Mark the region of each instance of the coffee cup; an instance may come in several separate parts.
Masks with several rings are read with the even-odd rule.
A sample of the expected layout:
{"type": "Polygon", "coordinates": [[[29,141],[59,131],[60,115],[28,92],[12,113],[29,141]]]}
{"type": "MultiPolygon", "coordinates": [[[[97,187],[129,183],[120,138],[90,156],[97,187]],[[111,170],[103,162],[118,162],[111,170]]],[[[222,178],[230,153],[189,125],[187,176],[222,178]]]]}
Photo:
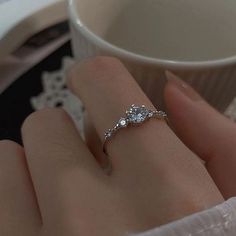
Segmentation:
{"type": "Polygon", "coordinates": [[[169,70],[176,74],[192,86],[211,104],[220,111],[224,111],[236,95],[236,1],[232,0],[227,1],[217,0],[106,0],[69,0],[69,9],[73,51],[75,56],[78,61],[96,56],[111,56],[119,58],[124,64],[156,107],[163,107],[163,93],[166,80],[165,71],[169,70]]]}

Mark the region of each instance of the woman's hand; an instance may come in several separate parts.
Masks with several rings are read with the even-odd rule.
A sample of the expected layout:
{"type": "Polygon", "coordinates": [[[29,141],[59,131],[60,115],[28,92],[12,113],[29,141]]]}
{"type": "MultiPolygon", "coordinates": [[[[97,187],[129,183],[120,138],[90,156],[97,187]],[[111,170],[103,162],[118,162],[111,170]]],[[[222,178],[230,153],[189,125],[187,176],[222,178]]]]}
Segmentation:
{"type": "MultiPolygon", "coordinates": [[[[198,157],[182,144],[165,122],[153,119],[139,127],[122,130],[112,139],[107,148],[113,167],[112,175],[106,176],[92,154],[96,152],[101,154],[101,150],[90,150],[82,140],[73,123],[66,113],[59,109],[47,109],[32,114],[24,123],[22,130],[24,149],[16,144],[8,141],[1,141],[0,146],[0,235],[18,236],[37,235],[49,236],[53,235],[72,236],[78,235],[97,236],[114,236],[143,231],[205,209],[209,208],[222,202],[223,198],[198,157]]],[[[144,105],[153,110],[153,106],[121,63],[115,59],[99,57],[85,62],[75,67],[70,77],[69,84],[74,93],[80,97],[86,106],[90,118],[97,132],[97,137],[102,141],[104,132],[113,125],[131,104],[144,105]]]]}

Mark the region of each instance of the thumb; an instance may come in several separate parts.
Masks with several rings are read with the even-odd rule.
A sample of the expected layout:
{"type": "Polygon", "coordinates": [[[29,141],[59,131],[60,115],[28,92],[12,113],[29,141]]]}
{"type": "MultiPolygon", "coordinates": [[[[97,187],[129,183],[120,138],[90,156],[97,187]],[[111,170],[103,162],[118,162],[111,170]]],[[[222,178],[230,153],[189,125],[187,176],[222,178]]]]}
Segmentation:
{"type": "Polygon", "coordinates": [[[223,194],[226,198],[236,195],[236,125],[214,109],[192,88],[175,75],[167,71],[166,75],[168,79],[168,83],[165,89],[165,100],[167,109],[169,114],[170,122],[177,136],[193,151],[202,159],[206,162],[206,166],[208,171],[223,194]]]}

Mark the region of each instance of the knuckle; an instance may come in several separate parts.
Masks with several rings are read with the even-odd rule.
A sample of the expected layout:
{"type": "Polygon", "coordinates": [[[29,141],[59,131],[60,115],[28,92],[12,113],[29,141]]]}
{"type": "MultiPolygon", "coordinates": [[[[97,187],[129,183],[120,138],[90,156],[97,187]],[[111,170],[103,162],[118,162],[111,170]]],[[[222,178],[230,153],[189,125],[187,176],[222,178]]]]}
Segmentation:
{"type": "Polygon", "coordinates": [[[98,79],[107,78],[112,78],[116,72],[122,69],[124,69],[124,66],[119,59],[112,57],[96,56],[98,57],[91,58],[77,64],[72,68],[68,77],[68,81],[69,85],[71,84],[73,88],[74,83],[77,83],[79,77],[80,80],[85,80],[86,83],[90,78],[100,78],[98,79]]]}
{"type": "Polygon", "coordinates": [[[17,154],[21,154],[23,151],[23,147],[19,145],[19,144],[13,141],[9,140],[0,140],[0,154],[5,154],[9,152],[9,151],[13,152],[17,154]]]}
{"type": "Polygon", "coordinates": [[[122,64],[120,60],[116,58],[112,57],[99,56],[92,58],[85,61],[80,65],[87,67],[88,68],[92,68],[94,70],[99,71],[103,71],[112,67],[114,67],[121,66],[122,64]]]}
{"type": "Polygon", "coordinates": [[[60,119],[63,120],[68,119],[68,117],[67,113],[63,109],[57,108],[46,108],[41,110],[40,110],[33,113],[26,118],[22,125],[22,129],[23,131],[29,129],[33,126],[41,126],[48,122],[56,119],[60,119]]]}
{"type": "Polygon", "coordinates": [[[95,78],[102,79],[109,79],[114,78],[114,77],[117,73],[119,71],[124,68],[124,67],[120,61],[118,59],[109,57],[97,57],[90,60],[87,65],[87,70],[92,72],[93,78],[94,78],[94,75],[98,75],[95,78]]]}

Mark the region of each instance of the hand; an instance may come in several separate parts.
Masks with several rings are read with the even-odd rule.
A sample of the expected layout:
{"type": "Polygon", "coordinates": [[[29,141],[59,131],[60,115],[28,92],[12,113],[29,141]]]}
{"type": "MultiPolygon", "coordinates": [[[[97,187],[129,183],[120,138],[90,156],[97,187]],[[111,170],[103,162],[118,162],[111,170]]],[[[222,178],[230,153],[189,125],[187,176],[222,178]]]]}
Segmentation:
{"type": "MultiPolygon", "coordinates": [[[[8,141],[2,141],[0,145],[0,222],[0,235],[19,236],[35,235],[44,236],[54,235],[71,236],[79,235],[92,236],[114,236],[143,231],[205,209],[222,202],[223,198],[198,157],[185,147],[182,143],[164,122],[153,119],[137,128],[131,128],[120,131],[109,144],[107,149],[113,165],[113,171],[111,176],[105,175],[89,149],[82,140],[73,123],[66,113],[59,109],[47,109],[32,114],[24,123],[22,130],[24,149],[16,144],[8,141]]],[[[153,106],[121,63],[115,59],[107,58],[97,58],[85,62],[74,68],[69,84],[74,93],[78,95],[83,101],[100,140],[103,138],[104,131],[111,127],[131,104],[143,104],[154,110],[153,106]]]]}

